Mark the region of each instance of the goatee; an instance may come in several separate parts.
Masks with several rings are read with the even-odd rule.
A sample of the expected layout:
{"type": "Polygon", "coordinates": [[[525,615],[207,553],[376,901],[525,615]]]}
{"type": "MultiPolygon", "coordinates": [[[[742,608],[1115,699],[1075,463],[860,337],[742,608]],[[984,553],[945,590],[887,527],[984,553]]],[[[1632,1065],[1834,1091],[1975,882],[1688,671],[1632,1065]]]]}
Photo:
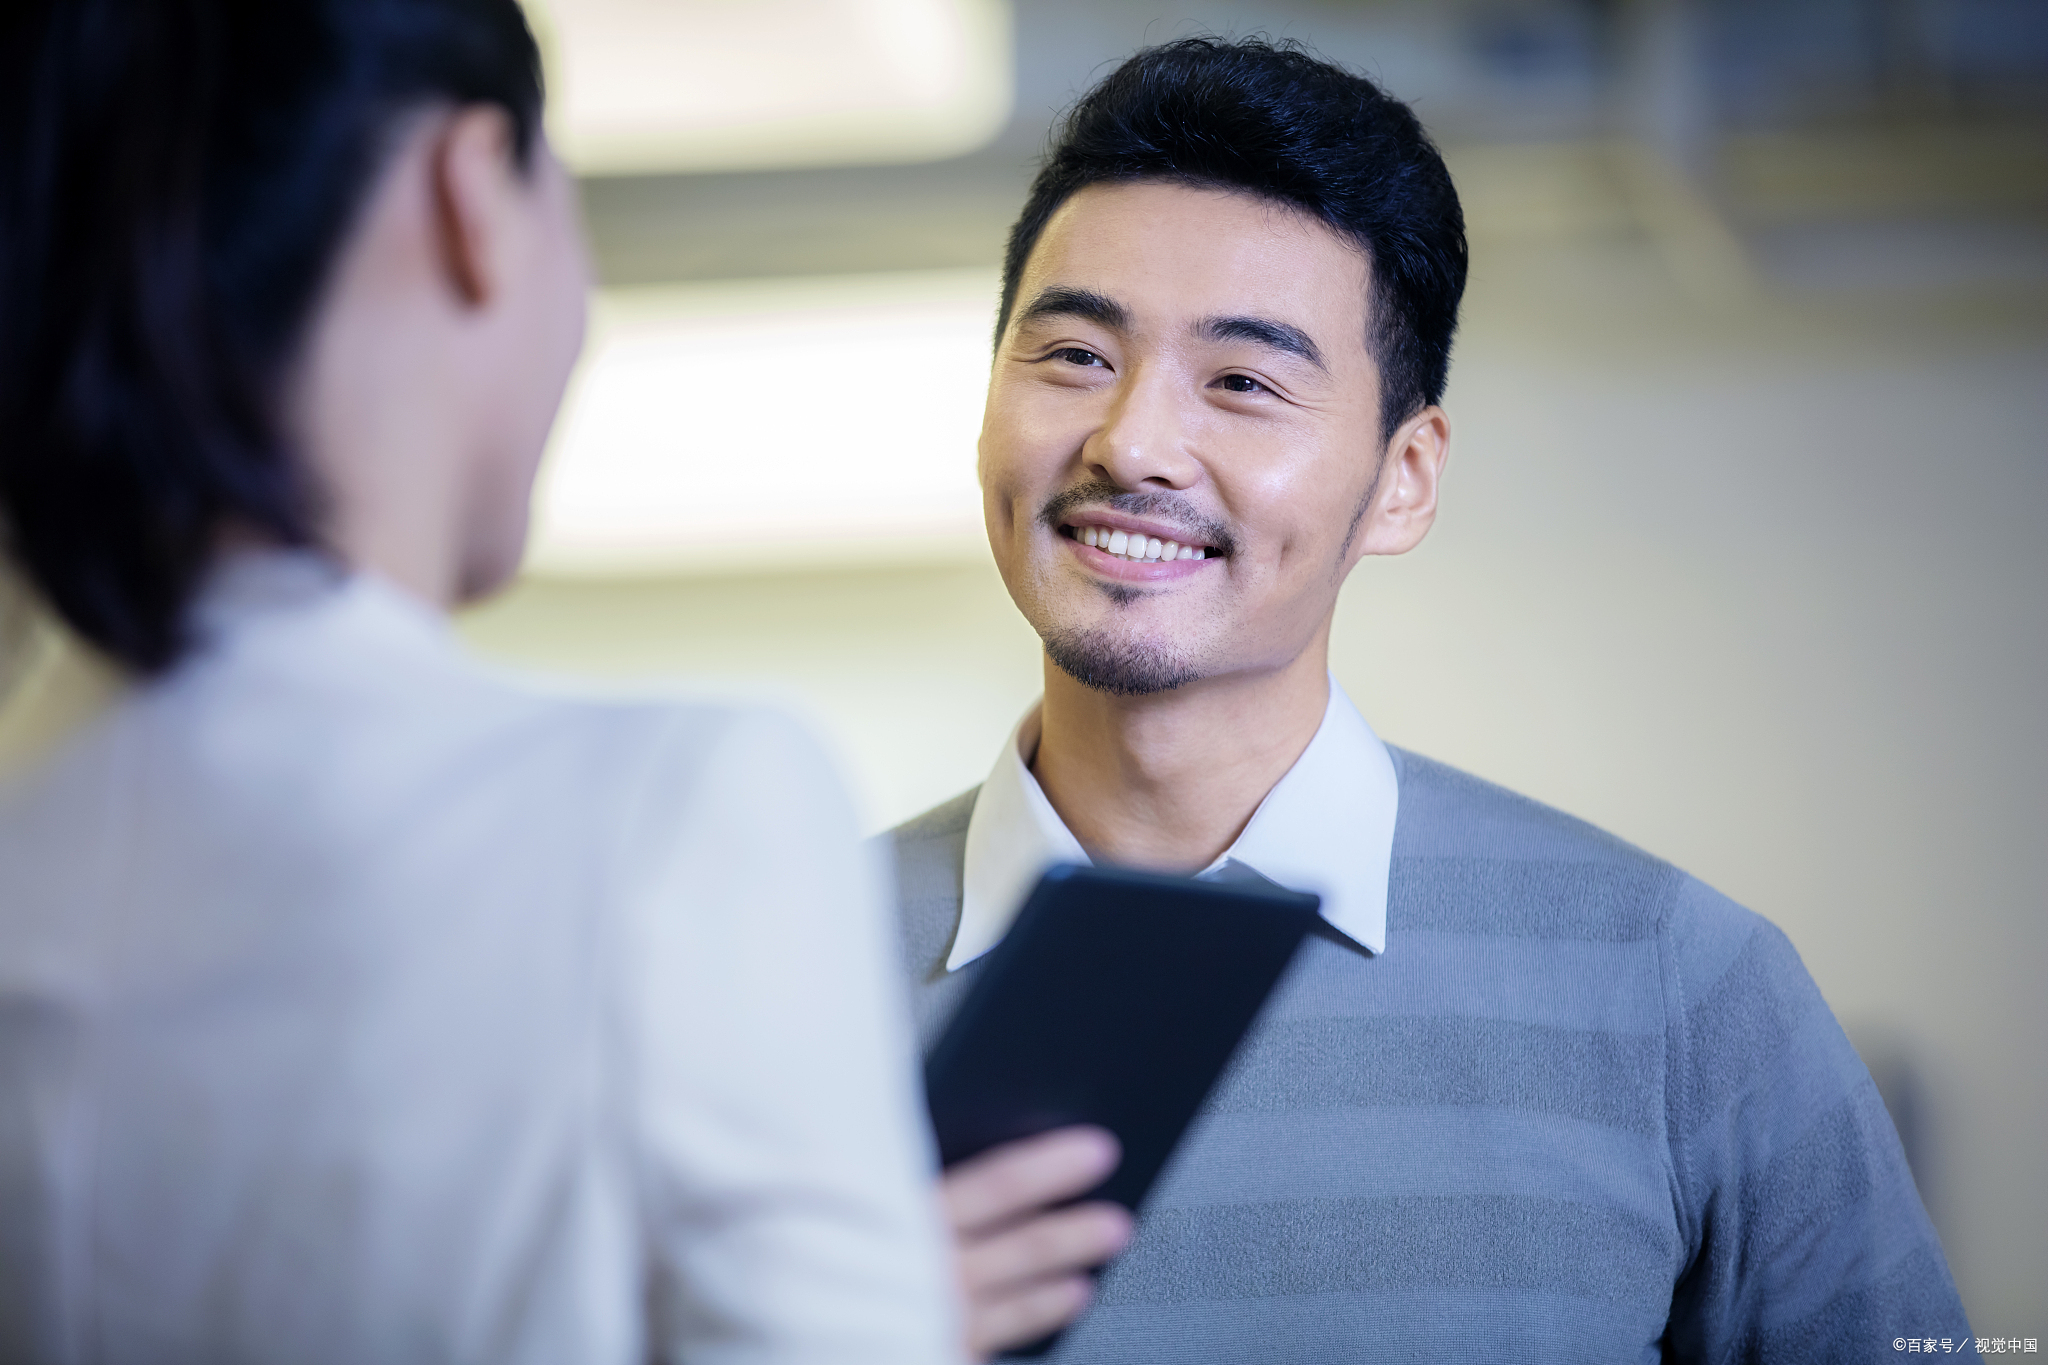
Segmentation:
{"type": "Polygon", "coordinates": [[[1047,657],[1059,668],[1087,688],[1115,696],[1144,696],[1170,691],[1196,680],[1202,675],[1188,658],[1158,647],[1146,645],[1106,630],[1060,632],[1043,638],[1047,657]]]}

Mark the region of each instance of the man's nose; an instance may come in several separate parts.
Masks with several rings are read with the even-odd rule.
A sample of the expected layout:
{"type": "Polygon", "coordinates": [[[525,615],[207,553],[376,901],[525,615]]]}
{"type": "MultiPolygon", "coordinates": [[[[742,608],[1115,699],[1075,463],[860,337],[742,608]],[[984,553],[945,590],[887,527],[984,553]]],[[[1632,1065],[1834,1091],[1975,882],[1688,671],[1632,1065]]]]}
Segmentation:
{"type": "Polygon", "coordinates": [[[1204,472],[1191,440],[1192,428],[1184,405],[1190,400],[1181,393],[1170,372],[1140,368],[1119,382],[1105,419],[1082,448],[1085,463],[1118,486],[1135,491],[1144,488],[1184,490],[1199,482],[1204,472]]]}

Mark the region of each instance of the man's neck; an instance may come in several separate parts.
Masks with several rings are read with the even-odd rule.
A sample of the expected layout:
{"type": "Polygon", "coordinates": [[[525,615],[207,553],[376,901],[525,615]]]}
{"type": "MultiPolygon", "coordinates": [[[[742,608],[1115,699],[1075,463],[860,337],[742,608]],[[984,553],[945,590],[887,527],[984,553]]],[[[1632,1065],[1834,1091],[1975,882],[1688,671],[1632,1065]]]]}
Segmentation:
{"type": "Polygon", "coordinates": [[[1320,726],[1328,704],[1327,627],[1301,656],[1277,670],[1215,678],[1146,697],[1117,697],[1087,688],[1048,661],[1041,737],[1029,765],[1050,803],[1092,858],[1130,866],[1191,873],[1208,865],[1235,841],[1260,803],[1302,754],[1320,726]]]}

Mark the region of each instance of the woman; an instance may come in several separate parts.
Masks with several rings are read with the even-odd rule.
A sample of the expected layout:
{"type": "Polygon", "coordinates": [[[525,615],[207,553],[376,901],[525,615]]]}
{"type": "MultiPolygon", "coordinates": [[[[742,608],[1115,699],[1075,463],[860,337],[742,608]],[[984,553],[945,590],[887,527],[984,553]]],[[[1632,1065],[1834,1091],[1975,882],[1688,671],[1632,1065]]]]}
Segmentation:
{"type": "Polygon", "coordinates": [[[740,709],[563,702],[494,676],[459,652],[441,613],[502,583],[519,563],[532,475],[581,336],[586,275],[570,182],[541,139],[537,56],[514,0],[32,0],[0,18],[0,519],[19,580],[122,680],[101,709],[0,776],[0,1359],[183,1361],[941,1361],[957,1341],[877,896],[846,807],[814,745],[781,720],[740,709]]]}

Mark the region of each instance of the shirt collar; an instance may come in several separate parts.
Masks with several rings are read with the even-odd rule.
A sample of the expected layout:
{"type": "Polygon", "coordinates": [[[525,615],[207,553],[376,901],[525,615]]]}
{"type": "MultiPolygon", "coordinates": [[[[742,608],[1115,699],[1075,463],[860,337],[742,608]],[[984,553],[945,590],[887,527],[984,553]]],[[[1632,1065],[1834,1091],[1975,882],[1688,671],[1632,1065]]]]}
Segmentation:
{"type": "MultiPolygon", "coordinates": [[[[1303,754],[1265,797],[1236,841],[1201,875],[1210,875],[1235,862],[1280,885],[1321,895],[1323,917],[1337,930],[1372,953],[1384,952],[1387,884],[1399,788],[1391,756],[1333,677],[1324,718],[1303,754]]],[[[976,798],[966,837],[960,923],[946,966],[950,972],[980,957],[1001,941],[1031,888],[1047,867],[1091,861],[1045,796],[1026,763],[1038,746],[1042,709],[1035,705],[1016,728],[976,798]]]]}
{"type": "MultiPolygon", "coordinates": [[[[78,637],[22,582],[0,564],[0,779],[31,769],[114,706],[136,685],[132,673],[78,637]]],[[[343,571],[331,561],[305,550],[243,549],[222,554],[206,571],[190,606],[190,623],[209,640],[262,613],[307,604],[332,593],[343,580],[343,571]]]]}

